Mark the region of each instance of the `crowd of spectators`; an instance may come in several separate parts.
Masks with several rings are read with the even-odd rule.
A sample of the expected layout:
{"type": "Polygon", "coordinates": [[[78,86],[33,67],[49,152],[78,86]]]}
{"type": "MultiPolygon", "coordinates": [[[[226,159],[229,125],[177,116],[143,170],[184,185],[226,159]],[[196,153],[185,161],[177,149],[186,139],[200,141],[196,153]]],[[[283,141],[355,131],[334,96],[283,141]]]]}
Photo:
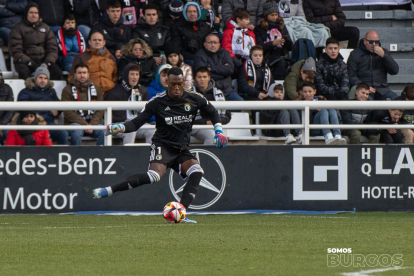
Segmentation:
{"type": "MultiPolygon", "coordinates": [[[[196,91],[212,101],[291,100],[414,100],[414,87],[408,86],[400,97],[388,87],[387,74],[398,75],[399,67],[388,51],[382,47],[378,33],[371,29],[361,40],[358,28],[345,25],[346,17],[338,0],[313,0],[291,1],[291,14],[286,14],[277,0],[222,0],[222,9],[219,15],[219,1],[206,0],[194,1],[122,0],[0,0],[0,37],[7,46],[20,79],[24,79],[26,87],[18,95],[18,101],[59,101],[52,81],[67,78],[68,83],[62,92],[61,101],[147,101],[167,88],[167,71],[173,67],[179,67],[184,71],[185,89],[196,91]],[[293,64],[288,53],[301,50],[302,39],[292,38],[284,20],[291,15],[301,16],[310,23],[319,24],[327,34],[324,47],[316,47],[316,56],[306,56],[293,64]],[[340,41],[348,41],[347,48],[354,49],[346,62],[340,52],[340,41]],[[283,85],[276,85],[274,81],[284,81],[283,85]]],[[[401,110],[376,111],[346,110],[341,112],[331,110],[312,110],[310,121],[315,124],[355,124],[374,123],[397,124],[413,122],[413,112],[401,110]]],[[[362,125],[360,130],[348,130],[344,133],[350,137],[350,143],[359,143],[361,134],[374,143],[413,143],[413,131],[407,130],[365,131],[362,125]]],[[[53,109],[35,114],[22,112],[13,118],[13,112],[0,112],[0,124],[55,124],[61,113],[53,109]]],[[[63,110],[64,124],[81,125],[103,125],[103,111],[93,110],[63,110]]],[[[50,131],[50,137],[55,138],[59,144],[79,145],[84,135],[97,138],[97,145],[103,145],[104,132],[95,130],[50,131]]],[[[299,124],[301,116],[297,110],[269,111],[260,112],[260,123],[299,124]]],[[[23,139],[8,138],[7,132],[0,132],[0,142],[12,144],[40,144],[32,141],[44,136],[35,132],[28,134],[21,131],[12,134],[23,139]]],[[[323,135],[327,144],[346,144],[339,129],[311,130],[311,135],[323,135]]],[[[272,136],[285,136],[287,144],[301,142],[301,132],[286,129],[279,131],[263,131],[272,136]]],[[[142,130],[122,136],[124,144],[132,143],[138,138],[150,141],[153,131],[142,130]]],[[[128,121],[138,115],[138,111],[113,111],[114,122],[128,121]]],[[[13,101],[13,90],[1,80],[0,89],[0,100],[13,101]]],[[[208,130],[199,130],[192,133],[206,144],[212,144],[208,130]]],[[[230,111],[220,110],[223,123],[228,123],[231,117],[230,111]]],[[[200,113],[195,124],[212,124],[200,113]]]]}

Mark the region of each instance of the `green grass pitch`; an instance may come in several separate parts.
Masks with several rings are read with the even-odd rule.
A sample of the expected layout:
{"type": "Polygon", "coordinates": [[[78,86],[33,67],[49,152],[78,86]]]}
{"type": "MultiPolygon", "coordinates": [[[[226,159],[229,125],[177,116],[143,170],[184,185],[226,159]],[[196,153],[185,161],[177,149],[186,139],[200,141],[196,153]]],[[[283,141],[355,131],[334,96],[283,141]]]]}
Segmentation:
{"type": "Polygon", "coordinates": [[[113,216],[83,215],[0,215],[0,275],[366,275],[364,274],[342,274],[364,270],[373,270],[372,275],[414,275],[414,217],[412,213],[379,213],[352,213],[333,215],[221,215],[189,216],[199,222],[195,225],[183,224],[172,225],[165,222],[161,216],[113,216]],[[352,254],[390,254],[402,254],[403,266],[398,270],[384,270],[384,266],[368,267],[341,266],[327,267],[327,248],[352,248],[352,254]]]}

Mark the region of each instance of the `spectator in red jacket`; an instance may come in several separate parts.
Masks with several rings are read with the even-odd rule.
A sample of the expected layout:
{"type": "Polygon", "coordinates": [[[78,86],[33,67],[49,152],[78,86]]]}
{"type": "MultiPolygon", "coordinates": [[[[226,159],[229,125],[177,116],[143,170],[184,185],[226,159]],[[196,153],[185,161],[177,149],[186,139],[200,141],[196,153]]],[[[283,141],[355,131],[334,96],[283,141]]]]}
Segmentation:
{"type": "MultiPolygon", "coordinates": [[[[47,146],[52,146],[52,143],[49,137],[49,130],[9,130],[6,140],[6,146],[22,146],[26,145],[47,146]]],[[[45,119],[39,115],[38,115],[33,111],[22,111],[14,117],[11,124],[24,125],[46,125],[45,119]]]]}

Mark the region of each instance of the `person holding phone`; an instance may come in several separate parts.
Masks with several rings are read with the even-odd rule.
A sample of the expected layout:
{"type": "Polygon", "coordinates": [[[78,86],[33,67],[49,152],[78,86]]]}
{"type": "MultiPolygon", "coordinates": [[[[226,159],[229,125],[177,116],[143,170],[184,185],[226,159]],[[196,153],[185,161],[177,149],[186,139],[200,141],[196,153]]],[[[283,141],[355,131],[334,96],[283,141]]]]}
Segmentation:
{"type": "Polygon", "coordinates": [[[389,88],[388,85],[387,74],[394,75],[398,74],[399,70],[399,66],[390,54],[389,51],[381,47],[380,39],[378,33],[372,30],[367,32],[364,38],[360,40],[358,48],[352,51],[347,62],[347,66],[350,84],[351,88],[347,98],[354,99],[356,85],[363,82],[368,84],[370,87],[370,93],[369,100],[394,100],[398,95],[389,88]]]}

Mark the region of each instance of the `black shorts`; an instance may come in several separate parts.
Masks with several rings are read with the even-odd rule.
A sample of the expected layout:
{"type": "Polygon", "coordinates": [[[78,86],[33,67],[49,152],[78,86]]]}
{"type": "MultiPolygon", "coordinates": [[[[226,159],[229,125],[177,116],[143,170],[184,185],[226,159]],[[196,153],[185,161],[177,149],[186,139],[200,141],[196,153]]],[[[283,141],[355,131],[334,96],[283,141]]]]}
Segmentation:
{"type": "Polygon", "coordinates": [[[164,164],[167,168],[171,168],[180,175],[181,171],[180,165],[184,162],[188,160],[193,159],[198,160],[189,150],[182,150],[167,146],[158,144],[152,144],[150,151],[150,158],[149,163],[157,163],[164,164]]]}

